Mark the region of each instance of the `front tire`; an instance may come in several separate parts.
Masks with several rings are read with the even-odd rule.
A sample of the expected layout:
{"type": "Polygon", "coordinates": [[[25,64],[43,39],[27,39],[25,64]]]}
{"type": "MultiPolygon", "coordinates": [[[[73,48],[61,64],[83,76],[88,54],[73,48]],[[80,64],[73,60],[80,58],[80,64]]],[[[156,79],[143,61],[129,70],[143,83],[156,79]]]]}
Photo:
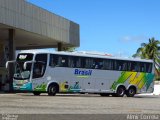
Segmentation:
{"type": "Polygon", "coordinates": [[[127,97],[134,97],[134,96],[136,93],[136,89],[134,87],[130,87],[126,92],[127,97]]]}
{"type": "Polygon", "coordinates": [[[48,95],[51,96],[55,96],[58,91],[58,86],[53,84],[54,85],[50,85],[48,89],[48,95]]]}

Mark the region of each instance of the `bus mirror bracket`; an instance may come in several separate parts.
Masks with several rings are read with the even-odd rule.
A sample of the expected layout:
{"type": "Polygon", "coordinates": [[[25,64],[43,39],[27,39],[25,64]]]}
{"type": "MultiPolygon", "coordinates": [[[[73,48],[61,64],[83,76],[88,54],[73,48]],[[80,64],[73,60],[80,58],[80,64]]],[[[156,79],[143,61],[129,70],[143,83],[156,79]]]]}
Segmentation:
{"type": "Polygon", "coordinates": [[[9,63],[15,63],[17,61],[13,60],[11,61],[7,61],[6,64],[6,68],[8,68],[9,63]]]}
{"type": "Polygon", "coordinates": [[[36,61],[26,61],[24,64],[23,68],[26,69],[27,68],[27,64],[30,63],[34,63],[36,61]]]}

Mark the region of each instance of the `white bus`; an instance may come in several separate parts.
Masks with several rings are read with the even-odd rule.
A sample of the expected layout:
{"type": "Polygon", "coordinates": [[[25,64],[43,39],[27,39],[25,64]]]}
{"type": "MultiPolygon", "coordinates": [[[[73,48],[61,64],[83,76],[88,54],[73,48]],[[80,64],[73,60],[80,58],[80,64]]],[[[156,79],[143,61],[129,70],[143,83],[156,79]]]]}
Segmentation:
{"type": "Polygon", "coordinates": [[[135,94],[144,93],[149,93],[153,92],[154,86],[153,87],[154,71],[154,64],[152,60],[133,59],[125,58],[119,58],[108,56],[104,54],[96,54],[84,52],[48,52],[40,50],[27,50],[19,53],[15,61],[8,61],[6,64],[7,67],[9,62],[14,62],[15,66],[15,73],[13,77],[13,86],[14,90],[30,91],[34,93],[34,95],[39,95],[45,92],[52,96],[56,95],[56,93],[92,93],[99,94],[102,96],[107,96],[111,94],[122,98],[125,94],[129,97],[133,97],[135,94]]]}

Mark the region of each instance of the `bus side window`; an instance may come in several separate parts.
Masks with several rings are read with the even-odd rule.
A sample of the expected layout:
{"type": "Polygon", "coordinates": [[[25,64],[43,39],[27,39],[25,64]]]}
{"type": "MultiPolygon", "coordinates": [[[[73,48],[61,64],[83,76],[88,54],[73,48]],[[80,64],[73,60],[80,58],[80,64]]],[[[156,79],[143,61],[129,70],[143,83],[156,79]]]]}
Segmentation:
{"type": "Polygon", "coordinates": [[[123,71],[127,71],[127,62],[125,60],[123,63],[123,69],[122,67],[123,71]]]}
{"type": "Polygon", "coordinates": [[[93,67],[93,63],[94,65],[93,60],[93,58],[86,58],[84,59],[85,61],[85,68],[92,69],[93,67]]]}
{"type": "Polygon", "coordinates": [[[146,63],[146,72],[151,73],[152,71],[152,64],[150,63],[146,63]]]}
{"type": "Polygon", "coordinates": [[[60,67],[67,67],[68,66],[67,61],[67,60],[66,56],[60,55],[58,57],[58,64],[56,64],[60,67]]]}
{"type": "Polygon", "coordinates": [[[61,58],[61,67],[68,67],[68,56],[62,55],[61,58]]]}
{"type": "Polygon", "coordinates": [[[105,70],[106,70],[106,60],[103,60],[103,65],[102,69],[105,70]]]}
{"type": "Polygon", "coordinates": [[[132,71],[131,64],[131,62],[128,62],[127,67],[128,72],[129,71],[132,71]]]}
{"type": "Polygon", "coordinates": [[[80,68],[84,68],[84,65],[83,64],[84,58],[80,57],[76,57],[74,58],[75,60],[75,67],[80,68]]]}
{"type": "Polygon", "coordinates": [[[58,66],[58,58],[57,60],[58,56],[59,55],[50,55],[50,66],[53,67],[58,66]]]}
{"type": "Polygon", "coordinates": [[[72,58],[70,55],[68,58],[68,66],[72,68],[76,67],[75,66],[75,63],[73,55],[72,58]]]}
{"type": "Polygon", "coordinates": [[[93,67],[92,65],[93,69],[102,69],[103,65],[103,61],[100,59],[94,59],[93,62],[93,67]]]}
{"type": "Polygon", "coordinates": [[[146,67],[147,63],[144,63],[144,72],[147,72],[147,67],[146,69],[147,65],[146,67]]]}
{"type": "Polygon", "coordinates": [[[134,69],[136,72],[141,72],[140,62],[133,62],[134,64],[133,63],[134,69]]]}
{"type": "Polygon", "coordinates": [[[131,66],[130,64],[131,68],[131,71],[136,72],[137,71],[136,64],[135,62],[131,62],[131,66]]]}
{"type": "Polygon", "coordinates": [[[60,67],[62,67],[62,58],[63,57],[59,56],[57,57],[58,61],[57,65],[60,67]]]}
{"type": "Polygon", "coordinates": [[[119,64],[118,70],[121,71],[122,70],[122,66],[120,65],[119,64]]]}
{"type": "Polygon", "coordinates": [[[146,72],[145,67],[145,63],[141,62],[140,65],[140,72],[146,72]]]}
{"type": "Polygon", "coordinates": [[[118,70],[121,71],[123,70],[123,61],[119,60],[117,60],[118,64],[118,70]]]}
{"type": "Polygon", "coordinates": [[[100,60],[99,63],[99,69],[102,69],[103,67],[103,60],[100,60]]]}
{"type": "Polygon", "coordinates": [[[106,59],[102,61],[104,62],[103,63],[102,66],[103,64],[102,69],[109,70],[113,70],[114,66],[113,60],[107,59],[106,59]]]}

